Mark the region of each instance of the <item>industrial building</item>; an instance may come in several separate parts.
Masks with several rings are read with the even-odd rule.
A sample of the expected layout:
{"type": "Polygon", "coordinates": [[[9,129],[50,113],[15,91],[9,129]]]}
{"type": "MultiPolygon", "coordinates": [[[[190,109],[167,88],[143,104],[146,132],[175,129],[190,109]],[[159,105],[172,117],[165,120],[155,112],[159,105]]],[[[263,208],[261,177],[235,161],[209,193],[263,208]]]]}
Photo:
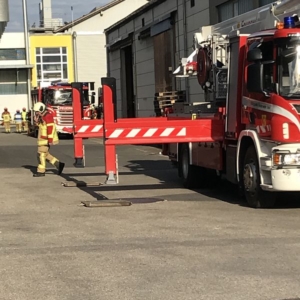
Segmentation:
{"type": "Polygon", "coordinates": [[[172,74],[179,64],[182,58],[188,56],[193,50],[193,34],[203,26],[217,23],[275,1],[265,0],[256,0],[252,1],[244,0],[204,0],[200,1],[192,0],[153,0],[119,22],[106,29],[108,57],[107,63],[109,76],[117,78],[118,115],[124,117],[140,117],[155,116],[153,101],[156,93],[185,91],[188,103],[204,101],[202,91],[196,78],[188,79],[184,78],[176,79],[172,74]]]}

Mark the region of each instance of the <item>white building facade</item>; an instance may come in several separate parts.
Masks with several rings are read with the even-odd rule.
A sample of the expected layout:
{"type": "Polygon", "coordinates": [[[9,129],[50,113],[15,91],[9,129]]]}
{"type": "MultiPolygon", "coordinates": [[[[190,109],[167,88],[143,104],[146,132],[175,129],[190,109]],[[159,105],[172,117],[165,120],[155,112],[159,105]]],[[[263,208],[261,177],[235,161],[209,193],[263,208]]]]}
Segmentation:
{"type": "Polygon", "coordinates": [[[26,64],[25,38],[23,32],[19,33],[6,33],[5,31],[0,40],[0,111],[1,113],[6,106],[12,115],[17,109],[21,110],[24,106],[28,110],[28,70],[34,66],[26,64]]]}

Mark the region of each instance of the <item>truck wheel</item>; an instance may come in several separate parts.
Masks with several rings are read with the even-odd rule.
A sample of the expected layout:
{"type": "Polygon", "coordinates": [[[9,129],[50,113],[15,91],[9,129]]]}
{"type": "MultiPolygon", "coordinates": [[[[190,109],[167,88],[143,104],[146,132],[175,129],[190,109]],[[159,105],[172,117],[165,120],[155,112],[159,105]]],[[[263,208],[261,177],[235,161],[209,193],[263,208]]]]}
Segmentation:
{"type": "Polygon", "coordinates": [[[249,206],[255,208],[270,208],[274,206],[276,201],[276,195],[275,193],[263,191],[260,186],[260,177],[258,160],[256,152],[254,146],[250,146],[247,150],[244,159],[242,175],[243,188],[246,199],[249,206]]]}
{"type": "Polygon", "coordinates": [[[181,149],[179,165],[179,174],[181,178],[182,176],[183,182],[183,186],[186,188],[192,188],[196,187],[197,183],[196,177],[197,175],[196,171],[196,167],[192,165],[190,165],[189,160],[190,162],[189,153],[189,149],[188,145],[183,145],[181,149]]]}

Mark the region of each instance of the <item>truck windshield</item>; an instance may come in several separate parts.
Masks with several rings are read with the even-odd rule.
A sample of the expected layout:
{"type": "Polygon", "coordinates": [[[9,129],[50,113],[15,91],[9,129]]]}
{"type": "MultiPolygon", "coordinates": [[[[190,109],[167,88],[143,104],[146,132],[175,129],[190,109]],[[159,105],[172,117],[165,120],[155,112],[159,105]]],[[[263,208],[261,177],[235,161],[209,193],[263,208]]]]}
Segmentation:
{"type": "Polygon", "coordinates": [[[280,50],[280,60],[281,62],[279,70],[280,70],[280,93],[283,97],[290,98],[300,98],[300,40],[296,43],[291,43],[286,46],[280,50]]]}
{"type": "MultiPolygon", "coordinates": [[[[65,89],[63,90],[51,90],[49,91],[47,96],[46,97],[46,102],[52,105],[72,105],[72,90],[65,89]]],[[[84,101],[83,105],[88,105],[89,103],[89,101],[87,99],[88,95],[87,91],[84,91],[84,101]]]]}
{"type": "Polygon", "coordinates": [[[72,91],[70,90],[55,90],[57,91],[53,91],[53,105],[62,105],[71,104],[72,102],[72,91]]]}

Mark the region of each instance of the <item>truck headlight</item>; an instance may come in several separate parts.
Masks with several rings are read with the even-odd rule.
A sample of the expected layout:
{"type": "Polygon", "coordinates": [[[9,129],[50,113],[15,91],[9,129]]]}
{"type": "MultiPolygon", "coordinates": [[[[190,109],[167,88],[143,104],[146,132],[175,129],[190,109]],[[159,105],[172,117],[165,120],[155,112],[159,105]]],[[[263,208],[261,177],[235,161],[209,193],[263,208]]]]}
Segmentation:
{"type": "Polygon", "coordinates": [[[272,159],[274,167],[275,166],[279,166],[292,165],[296,166],[299,165],[300,167],[300,154],[292,154],[280,153],[276,152],[278,153],[273,153],[273,159],[272,159]]]}

